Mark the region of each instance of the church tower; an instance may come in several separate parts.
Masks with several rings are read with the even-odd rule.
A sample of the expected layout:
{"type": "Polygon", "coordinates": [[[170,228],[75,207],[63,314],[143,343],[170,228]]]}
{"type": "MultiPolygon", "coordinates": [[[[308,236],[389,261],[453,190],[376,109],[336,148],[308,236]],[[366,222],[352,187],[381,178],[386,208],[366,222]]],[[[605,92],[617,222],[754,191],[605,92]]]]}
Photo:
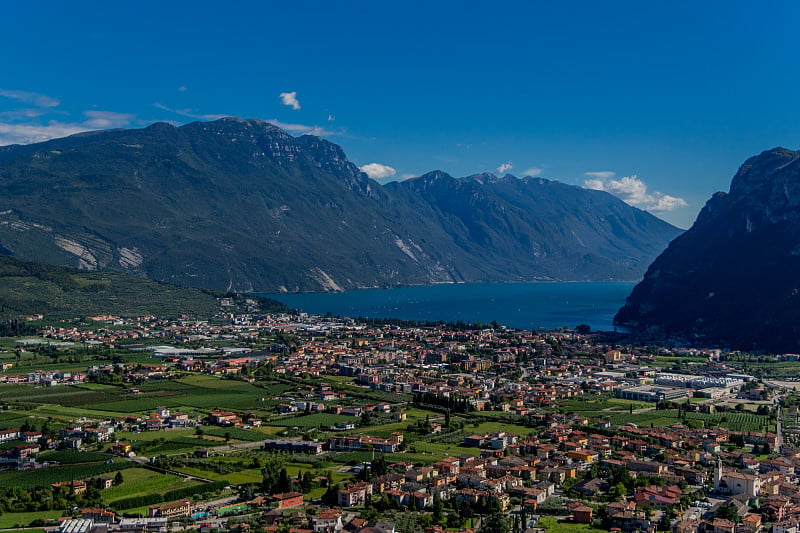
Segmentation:
{"type": "Polygon", "coordinates": [[[722,462],[721,457],[718,456],[715,468],[714,475],[714,490],[719,492],[720,488],[720,484],[722,480],[722,462]]]}

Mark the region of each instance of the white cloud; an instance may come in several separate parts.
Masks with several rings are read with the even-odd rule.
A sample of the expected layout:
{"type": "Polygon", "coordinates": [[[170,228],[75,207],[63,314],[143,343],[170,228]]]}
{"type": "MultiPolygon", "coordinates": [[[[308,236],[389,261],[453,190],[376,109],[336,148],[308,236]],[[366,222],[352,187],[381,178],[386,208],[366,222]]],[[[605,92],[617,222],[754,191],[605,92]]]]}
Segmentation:
{"type": "Polygon", "coordinates": [[[616,196],[630,205],[654,212],[665,212],[688,206],[687,202],[682,198],[666,195],[660,192],[648,193],[646,184],[635,175],[631,175],[615,180],[601,177],[586,179],[584,183],[585,188],[604,191],[616,196]]]}
{"type": "Polygon", "coordinates": [[[405,173],[401,175],[400,174],[399,179],[402,181],[419,177],[421,175],[417,174],[409,173],[405,173]]]}
{"type": "Polygon", "coordinates": [[[543,169],[541,168],[530,168],[522,172],[523,176],[529,176],[531,177],[540,175],[543,171],[543,169]]]}
{"type": "Polygon", "coordinates": [[[608,179],[613,178],[616,174],[616,172],[608,171],[596,171],[592,172],[585,172],[584,175],[590,178],[601,179],[608,179]]]}
{"type": "Polygon", "coordinates": [[[302,109],[297,98],[297,94],[296,90],[291,92],[286,92],[279,94],[283,105],[292,107],[292,109],[297,110],[302,109]]]}
{"type": "Polygon", "coordinates": [[[509,161],[509,162],[499,165],[496,170],[499,174],[503,174],[512,169],[513,168],[513,164],[509,161]]]}
{"type": "Polygon", "coordinates": [[[675,209],[688,206],[687,202],[681,198],[668,195],[662,195],[659,193],[655,193],[658,195],[656,199],[656,204],[648,209],[657,212],[666,212],[675,210],[675,209]]]}
{"type": "Polygon", "coordinates": [[[340,133],[324,129],[323,127],[298,124],[286,123],[280,121],[276,119],[270,119],[265,121],[280,128],[288,132],[302,135],[306,134],[318,136],[323,136],[340,135],[340,133]]]}
{"type": "Polygon", "coordinates": [[[180,92],[185,92],[189,89],[185,86],[181,86],[176,89],[180,92]]]}
{"type": "MultiPolygon", "coordinates": [[[[274,119],[267,119],[265,121],[290,133],[300,135],[306,134],[318,136],[327,136],[342,135],[342,133],[325,129],[322,126],[287,123],[274,119]]],[[[159,109],[183,116],[200,120],[207,120],[212,121],[227,117],[230,115],[218,114],[201,114],[192,109],[173,109],[159,103],[155,103],[154,106],[159,109]]]]}
{"type": "Polygon", "coordinates": [[[28,144],[46,141],[55,138],[63,137],[92,129],[79,124],[64,123],[56,121],[51,121],[45,125],[17,124],[6,123],[0,122],[0,146],[15,144],[28,144]]]}
{"type": "Polygon", "coordinates": [[[43,108],[24,108],[22,109],[18,109],[7,111],[0,113],[0,116],[10,120],[22,120],[36,118],[52,112],[50,110],[43,108]]]}
{"type": "Polygon", "coordinates": [[[36,93],[24,91],[17,91],[2,89],[0,89],[0,96],[6,97],[39,107],[49,108],[56,107],[60,104],[59,100],[48,96],[36,93]]]}
{"type": "Polygon", "coordinates": [[[0,121],[0,146],[15,144],[28,144],[42,142],[55,138],[59,138],[86,131],[124,127],[128,127],[134,122],[136,117],[132,114],[95,110],[88,110],[82,113],[87,119],[81,122],[70,122],[55,120],[51,120],[47,122],[31,123],[29,119],[35,119],[43,114],[11,112],[2,115],[11,119],[10,121],[0,121]],[[22,119],[19,123],[13,119],[22,119]]]}
{"type": "Polygon", "coordinates": [[[91,129],[105,129],[126,127],[130,126],[131,122],[136,116],[132,114],[122,113],[107,111],[100,111],[90,110],[83,113],[89,118],[82,124],[91,129]]]}
{"type": "Polygon", "coordinates": [[[359,167],[361,171],[365,173],[369,177],[373,179],[385,179],[393,176],[397,173],[395,169],[389,166],[377,163],[371,163],[359,167]]]}
{"type": "Polygon", "coordinates": [[[156,103],[152,105],[159,109],[180,115],[200,120],[216,120],[227,117],[230,115],[218,114],[200,114],[195,112],[195,110],[187,108],[183,109],[173,109],[159,103],[156,103]]]}

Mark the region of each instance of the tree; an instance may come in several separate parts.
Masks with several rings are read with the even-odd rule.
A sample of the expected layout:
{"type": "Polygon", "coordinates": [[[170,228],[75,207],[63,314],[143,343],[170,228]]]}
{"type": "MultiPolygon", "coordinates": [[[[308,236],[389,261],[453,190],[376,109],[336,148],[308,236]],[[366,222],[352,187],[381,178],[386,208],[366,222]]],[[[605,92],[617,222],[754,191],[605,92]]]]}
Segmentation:
{"type": "Polygon", "coordinates": [[[618,482],[609,489],[608,494],[610,498],[614,501],[621,501],[623,497],[627,494],[627,490],[625,486],[622,482],[618,482]]]}
{"type": "Polygon", "coordinates": [[[388,464],[383,455],[380,455],[372,461],[370,469],[372,476],[376,477],[385,476],[388,472],[388,464]]]}
{"type": "Polygon", "coordinates": [[[267,456],[264,461],[264,467],[262,470],[262,476],[263,474],[261,489],[265,493],[270,494],[284,491],[278,490],[280,471],[285,470],[283,467],[283,462],[280,458],[267,456]]]}
{"type": "Polygon", "coordinates": [[[301,474],[303,475],[298,474],[298,484],[301,492],[306,493],[310,491],[313,487],[313,476],[309,470],[301,474]]]}
{"type": "Polygon", "coordinates": [[[738,513],[737,508],[732,504],[728,504],[720,507],[717,513],[717,517],[726,519],[732,521],[730,522],[739,523],[741,519],[738,513]]]}
{"type": "Polygon", "coordinates": [[[336,506],[338,503],[338,493],[340,489],[339,484],[330,484],[323,495],[322,500],[324,504],[330,507],[336,506]]]}
{"type": "Polygon", "coordinates": [[[121,471],[117,471],[117,472],[112,482],[114,486],[118,486],[122,484],[124,481],[123,475],[121,471]]]}
{"type": "Polygon", "coordinates": [[[512,533],[512,524],[501,512],[493,512],[482,520],[480,530],[479,528],[478,533],[512,533]]]}
{"type": "Polygon", "coordinates": [[[293,483],[291,478],[288,474],[286,468],[282,468],[279,473],[276,490],[277,492],[282,493],[293,492],[293,483]]]}

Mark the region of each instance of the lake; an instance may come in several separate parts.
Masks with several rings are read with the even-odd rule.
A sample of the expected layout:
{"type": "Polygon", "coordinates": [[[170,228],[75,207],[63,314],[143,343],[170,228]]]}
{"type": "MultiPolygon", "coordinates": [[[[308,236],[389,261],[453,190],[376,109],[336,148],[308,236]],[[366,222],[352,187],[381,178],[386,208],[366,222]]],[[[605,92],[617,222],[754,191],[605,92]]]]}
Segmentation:
{"type": "Polygon", "coordinates": [[[509,327],[532,330],[587,324],[594,330],[613,330],[613,317],[633,288],[635,282],[587,282],[543,283],[500,283],[448,284],[388,289],[369,289],[336,293],[268,294],[264,295],[311,314],[323,315],[329,313],[341,316],[403,319],[437,321],[489,322],[496,321],[509,327]]]}

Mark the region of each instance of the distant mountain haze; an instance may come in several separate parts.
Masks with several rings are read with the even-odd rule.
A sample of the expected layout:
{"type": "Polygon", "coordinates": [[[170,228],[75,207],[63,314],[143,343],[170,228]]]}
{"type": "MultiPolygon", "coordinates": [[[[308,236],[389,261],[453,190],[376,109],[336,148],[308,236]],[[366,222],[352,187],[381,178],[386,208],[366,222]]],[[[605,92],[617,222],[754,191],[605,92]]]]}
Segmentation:
{"type": "Polygon", "coordinates": [[[691,228],[675,240],[653,263],[615,318],[615,322],[649,335],[670,336],[701,344],[718,345],[746,350],[785,351],[800,351],[800,152],[776,148],[746,160],[733,178],[729,193],[717,192],[707,203],[691,228]]]}
{"type": "Polygon", "coordinates": [[[537,178],[498,177],[485,174],[456,179],[440,171],[383,186],[361,172],[337,145],[316,136],[293,137],[265,121],[228,118],[210,122],[196,122],[178,127],[159,122],[143,129],[90,132],[37,144],[0,147],[0,252],[24,259],[80,268],[125,271],[180,285],[246,292],[329,291],[448,282],[571,280],[638,280],[652,260],[681,230],[606,193],[537,178]]]}

